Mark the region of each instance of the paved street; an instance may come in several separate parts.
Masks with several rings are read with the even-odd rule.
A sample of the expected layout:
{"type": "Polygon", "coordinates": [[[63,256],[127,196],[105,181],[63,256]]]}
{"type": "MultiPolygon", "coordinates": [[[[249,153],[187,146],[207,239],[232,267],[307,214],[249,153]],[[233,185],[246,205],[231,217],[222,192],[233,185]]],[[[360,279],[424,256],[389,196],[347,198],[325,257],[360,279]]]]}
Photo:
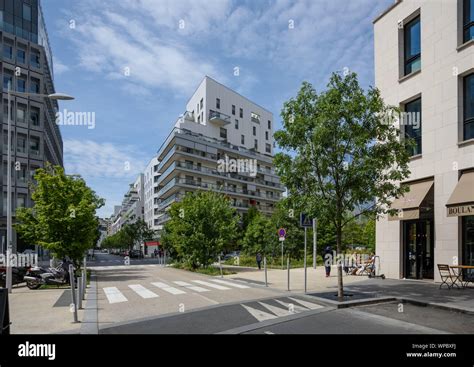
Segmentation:
{"type": "MultiPolygon", "coordinates": [[[[95,252],[94,257],[96,258],[88,261],[89,267],[118,266],[125,266],[125,261],[123,257],[116,255],[107,254],[105,253],[95,252]]],[[[130,265],[151,264],[159,264],[160,260],[157,258],[146,258],[142,259],[130,259],[130,265]]]]}

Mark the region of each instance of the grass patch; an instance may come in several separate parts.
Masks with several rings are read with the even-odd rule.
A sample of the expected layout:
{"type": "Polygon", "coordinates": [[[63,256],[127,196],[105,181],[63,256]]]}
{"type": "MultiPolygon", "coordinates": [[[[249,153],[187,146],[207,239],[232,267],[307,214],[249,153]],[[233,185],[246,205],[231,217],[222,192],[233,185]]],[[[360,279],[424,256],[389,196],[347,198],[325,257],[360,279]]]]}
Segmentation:
{"type": "MultiPolygon", "coordinates": [[[[255,256],[241,255],[238,263],[235,259],[229,259],[224,262],[225,265],[230,265],[246,267],[257,267],[255,256]]],[[[267,269],[281,269],[281,256],[277,256],[273,257],[267,257],[267,269]]],[[[304,268],[304,259],[290,259],[290,268],[304,268]]],[[[312,256],[308,255],[307,260],[307,265],[308,267],[312,266],[312,256]]],[[[318,255],[317,258],[317,262],[318,266],[323,265],[323,261],[322,257],[318,255]]],[[[287,264],[287,259],[288,258],[284,257],[284,267],[286,270],[287,264]]],[[[263,267],[263,261],[262,263],[262,269],[263,267]]]]}
{"type": "MultiPolygon", "coordinates": [[[[200,267],[196,269],[192,269],[192,268],[184,264],[180,263],[174,263],[171,267],[175,268],[188,271],[206,275],[213,276],[221,275],[220,269],[217,267],[212,266],[206,267],[200,267]]],[[[226,269],[223,269],[223,275],[229,275],[236,274],[236,272],[230,271],[226,269]]]]}

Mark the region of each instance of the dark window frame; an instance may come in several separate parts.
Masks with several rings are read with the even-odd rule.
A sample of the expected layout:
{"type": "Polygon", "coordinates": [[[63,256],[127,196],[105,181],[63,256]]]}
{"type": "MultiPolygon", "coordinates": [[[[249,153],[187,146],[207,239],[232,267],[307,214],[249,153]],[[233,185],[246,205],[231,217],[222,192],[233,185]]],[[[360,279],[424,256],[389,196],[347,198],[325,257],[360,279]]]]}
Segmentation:
{"type": "Polygon", "coordinates": [[[474,39],[474,36],[469,38],[467,36],[474,27],[474,19],[470,19],[471,5],[474,5],[474,4],[471,4],[471,0],[463,0],[463,43],[465,43],[469,41],[474,39]]]}
{"type": "Polygon", "coordinates": [[[421,16],[417,15],[404,26],[403,33],[404,41],[403,39],[404,50],[403,54],[404,66],[404,76],[408,75],[421,69],[422,68],[415,70],[409,70],[409,67],[411,67],[415,61],[420,60],[421,63],[421,16]],[[420,52],[407,58],[408,40],[410,39],[409,34],[410,29],[416,24],[414,23],[419,23],[420,29],[420,52]]]}
{"type": "MultiPolygon", "coordinates": [[[[466,75],[463,79],[463,141],[474,139],[474,134],[473,132],[473,136],[467,136],[467,130],[468,132],[467,125],[471,126],[472,125],[471,131],[474,131],[474,111],[472,117],[467,117],[467,104],[468,100],[467,87],[467,83],[470,78],[474,78],[474,73],[470,73],[472,74],[466,75]]],[[[473,98],[474,100],[474,87],[471,93],[473,98]]]]}
{"type": "Polygon", "coordinates": [[[404,112],[409,112],[408,107],[413,104],[419,102],[420,104],[420,117],[419,136],[409,135],[407,132],[407,126],[411,126],[405,122],[404,123],[403,130],[403,134],[405,139],[411,139],[415,141],[416,145],[413,149],[415,150],[411,152],[411,157],[421,155],[423,151],[422,138],[422,128],[423,124],[422,111],[422,98],[421,96],[408,102],[404,104],[404,112]]]}

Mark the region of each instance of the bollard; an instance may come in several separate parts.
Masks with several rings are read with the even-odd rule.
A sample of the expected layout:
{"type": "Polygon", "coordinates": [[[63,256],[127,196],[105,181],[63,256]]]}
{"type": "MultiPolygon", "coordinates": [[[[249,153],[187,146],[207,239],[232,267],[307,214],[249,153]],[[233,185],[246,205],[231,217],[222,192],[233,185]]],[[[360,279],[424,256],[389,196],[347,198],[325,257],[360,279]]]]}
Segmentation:
{"type": "Polygon", "coordinates": [[[221,258],[220,254],[218,258],[219,262],[219,266],[220,270],[221,278],[223,278],[223,272],[221,258]]]}
{"type": "Polygon", "coordinates": [[[87,274],[85,270],[83,270],[82,273],[82,299],[85,300],[85,296],[87,288],[87,274]]]}
{"type": "Polygon", "coordinates": [[[265,286],[268,287],[267,276],[267,266],[266,257],[264,257],[264,266],[265,282],[265,286]]]}
{"type": "Polygon", "coordinates": [[[78,309],[82,309],[82,302],[83,284],[83,280],[82,276],[78,278],[77,292],[78,308],[78,309]]]}
{"type": "Polygon", "coordinates": [[[288,255],[287,262],[287,290],[290,291],[290,258],[288,255]]]}
{"type": "Polygon", "coordinates": [[[74,273],[74,268],[72,264],[70,265],[69,266],[69,272],[71,289],[72,299],[72,304],[74,308],[73,312],[74,314],[74,322],[77,323],[78,321],[77,307],[76,298],[75,286],[74,273]]]}

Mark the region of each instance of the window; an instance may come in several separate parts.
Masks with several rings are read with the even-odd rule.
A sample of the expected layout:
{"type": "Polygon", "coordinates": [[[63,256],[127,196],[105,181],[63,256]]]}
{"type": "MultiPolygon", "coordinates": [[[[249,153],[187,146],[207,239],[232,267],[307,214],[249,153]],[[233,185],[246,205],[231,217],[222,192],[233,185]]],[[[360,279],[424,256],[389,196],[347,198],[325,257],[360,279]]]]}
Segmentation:
{"type": "Polygon", "coordinates": [[[243,110],[244,109],[240,108],[240,115],[239,113],[241,119],[242,117],[243,119],[243,110]]]}
{"type": "Polygon", "coordinates": [[[20,164],[20,168],[21,169],[17,170],[17,181],[21,183],[27,183],[27,168],[25,164],[20,164]]]}
{"type": "Polygon", "coordinates": [[[18,48],[17,51],[17,62],[25,64],[26,62],[26,51],[24,49],[20,48],[18,48]]]}
{"type": "Polygon", "coordinates": [[[270,144],[266,144],[266,153],[271,153],[271,145],[270,144]]]}
{"type": "Polygon", "coordinates": [[[261,120],[260,115],[257,114],[252,112],[251,115],[251,121],[256,123],[260,123],[261,120]]]}
{"type": "MultiPolygon", "coordinates": [[[[8,148],[7,150],[8,144],[8,135],[7,130],[4,130],[3,135],[3,143],[4,141],[3,147],[4,145],[3,151],[4,153],[8,153],[8,148]]],[[[11,138],[11,152],[14,153],[14,142],[13,135],[12,133],[10,134],[11,138]]]]}
{"type": "Polygon", "coordinates": [[[22,104],[18,104],[16,112],[16,120],[18,123],[25,124],[28,122],[26,120],[27,106],[22,104]]]}
{"type": "Polygon", "coordinates": [[[258,141],[256,138],[254,141],[254,149],[257,150],[258,150],[258,141]]]}
{"type": "Polygon", "coordinates": [[[25,207],[26,203],[27,194],[18,194],[17,199],[16,208],[21,208],[25,207]]]}
{"type": "Polygon", "coordinates": [[[23,3],[23,19],[27,21],[32,21],[32,17],[31,6],[25,3],[23,3]]]}
{"type": "Polygon", "coordinates": [[[39,126],[40,124],[40,109],[36,107],[31,107],[30,116],[30,123],[34,126],[39,126]]]}
{"type": "Polygon", "coordinates": [[[26,155],[26,135],[22,134],[18,134],[16,141],[17,152],[20,153],[25,153],[26,155]]]}
{"type": "Polygon", "coordinates": [[[404,26],[404,63],[405,75],[412,73],[421,69],[421,33],[420,16],[417,17],[404,26]]]}
{"type": "Polygon", "coordinates": [[[271,121],[269,119],[268,122],[268,129],[271,130],[272,129],[271,125],[271,121]]]}
{"type": "Polygon", "coordinates": [[[37,68],[40,68],[40,53],[38,52],[39,51],[31,50],[30,55],[30,61],[31,65],[37,68]]]}
{"type": "Polygon", "coordinates": [[[253,136],[256,136],[256,128],[254,125],[253,130],[253,136]]]}
{"type": "Polygon", "coordinates": [[[30,92],[32,93],[39,94],[40,92],[40,80],[39,80],[35,78],[31,78],[30,87],[30,92]]]}
{"type": "Polygon", "coordinates": [[[200,108],[202,111],[203,107],[203,99],[201,99],[200,102],[200,108]]]}
{"type": "Polygon", "coordinates": [[[422,154],[422,131],[421,98],[419,98],[405,105],[405,113],[403,121],[403,125],[405,134],[405,139],[412,139],[415,145],[412,147],[408,147],[411,156],[422,154]]]}
{"type": "Polygon", "coordinates": [[[464,14],[463,19],[463,41],[466,42],[470,41],[470,40],[474,39],[474,0],[464,0],[463,13],[464,14]]]}
{"type": "Polygon", "coordinates": [[[13,86],[13,74],[6,70],[4,70],[3,83],[3,87],[4,91],[8,91],[8,90],[9,82],[12,88],[13,86]]]}
{"type": "Polygon", "coordinates": [[[10,42],[6,41],[5,41],[3,45],[3,56],[6,58],[11,60],[13,57],[13,46],[10,42]]]}
{"type": "Polygon", "coordinates": [[[464,78],[464,96],[463,109],[464,113],[463,136],[464,140],[474,139],[474,74],[470,74],[464,78]]]}
{"type": "Polygon", "coordinates": [[[241,144],[244,145],[245,143],[245,136],[243,135],[241,135],[241,144]]]}
{"type": "Polygon", "coordinates": [[[235,119],[235,129],[237,129],[238,131],[239,127],[239,120],[237,119],[235,119]]]}
{"type": "Polygon", "coordinates": [[[39,155],[40,153],[40,139],[37,137],[31,136],[30,139],[30,154],[35,155],[39,155]]]}
{"type": "Polygon", "coordinates": [[[19,78],[21,77],[17,78],[17,91],[20,92],[25,93],[26,91],[26,80],[23,78],[19,78]]]}
{"type": "Polygon", "coordinates": [[[220,137],[224,139],[227,139],[227,130],[223,128],[220,128],[220,137]]]}
{"type": "Polygon", "coordinates": [[[236,106],[234,105],[232,105],[232,115],[235,115],[236,113],[236,106]]]}
{"type": "Polygon", "coordinates": [[[198,123],[201,123],[201,118],[199,114],[198,118],[197,122],[198,120],[198,123]]]}
{"type": "Polygon", "coordinates": [[[268,140],[269,140],[269,133],[267,130],[265,133],[265,139],[268,140]]]}
{"type": "Polygon", "coordinates": [[[220,100],[218,97],[216,100],[216,108],[219,109],[220,109],[221,103],[220,105],[220,100]]]}
{"type": "MultiPolygon", "coordinates": [[[[463,264],[470,265],[474,265],[474,216],[463,216],[462,219],[463,245],[462,243],[463,249],[463,264]]],[[[474,275],[474,269],[469,269],[465,271],[471,276],[474,275]]]]}

